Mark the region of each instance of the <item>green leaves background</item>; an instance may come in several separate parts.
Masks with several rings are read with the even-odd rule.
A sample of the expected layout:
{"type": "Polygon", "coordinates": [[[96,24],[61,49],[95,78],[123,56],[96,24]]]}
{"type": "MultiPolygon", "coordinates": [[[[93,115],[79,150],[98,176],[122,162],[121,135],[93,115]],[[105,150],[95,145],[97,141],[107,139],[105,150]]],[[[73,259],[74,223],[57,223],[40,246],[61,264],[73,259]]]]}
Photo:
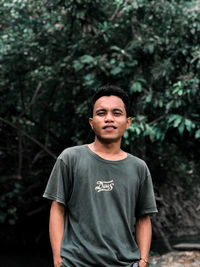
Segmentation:
{"type": "Polygon", "coordinates": [[[199,183],[200,101],[200,7],[198,1],[168,1],[164,0],[148,1],[144,0],[132,1],[79,0],[51,1],[41,0],[35,1],[17,0],[13,1],[3,0],[0,5],[0,89],[1,93],[0,118],[0,135],[1,183],[10,185],[1,188],[1,222],[16,222],[19,215],[43,205],[41,195],[56,156],[66,147],[89,142],[93,139],[88,124],[90,113],[90,98],[98,87],[106,83],[115,84],[125,89],[131,97],[131,112],[134,122],[124,136],[123,145],[126,150],[146,160],[152,173],[157,195],[162,184],[176,182],[192,188],[193,184],[199,183]],[[14,201],[19,195],[19,187],[23,192],[22,197],[14,201]],[[11,189],[13,202],[7,199],[11,189]],[[31,196],[34,201],[22,202],[31,196]],[[15,191],[16,178],[18,186],[15,191]]]}

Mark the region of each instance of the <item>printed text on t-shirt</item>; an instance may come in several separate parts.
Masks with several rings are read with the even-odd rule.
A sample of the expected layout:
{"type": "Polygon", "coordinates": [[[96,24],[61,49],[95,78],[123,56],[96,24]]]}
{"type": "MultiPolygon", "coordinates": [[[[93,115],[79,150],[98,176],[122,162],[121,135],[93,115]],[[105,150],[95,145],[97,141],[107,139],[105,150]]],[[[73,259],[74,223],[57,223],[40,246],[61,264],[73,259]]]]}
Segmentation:
{"type": "Polygon", "coordinates": [[[97,192],[106,191],[112,191],[114,186],[114,181],[112,180],[110,181],[97,181],[97,187],[96,185],[95,189],[97,192]]]}

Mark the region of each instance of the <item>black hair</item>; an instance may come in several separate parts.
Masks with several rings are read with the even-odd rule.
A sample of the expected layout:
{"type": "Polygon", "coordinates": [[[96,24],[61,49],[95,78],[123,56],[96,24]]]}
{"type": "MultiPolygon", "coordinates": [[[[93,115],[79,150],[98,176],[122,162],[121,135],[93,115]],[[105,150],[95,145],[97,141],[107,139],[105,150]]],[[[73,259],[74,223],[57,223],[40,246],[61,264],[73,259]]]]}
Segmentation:
{"type": "Polygon", "coordinates": [[[112,85],[106,85],[97,89],[96,93],[93,95],[91,103],[91,110],[92,112],[95,104],[95,103],[100,97],[105,96],[109,96],[113,95],[119,97],[123,102],[124,103],[127,117],[129,116],[129,97],[127,93],[122,89],[119,87],[112,85]]]}

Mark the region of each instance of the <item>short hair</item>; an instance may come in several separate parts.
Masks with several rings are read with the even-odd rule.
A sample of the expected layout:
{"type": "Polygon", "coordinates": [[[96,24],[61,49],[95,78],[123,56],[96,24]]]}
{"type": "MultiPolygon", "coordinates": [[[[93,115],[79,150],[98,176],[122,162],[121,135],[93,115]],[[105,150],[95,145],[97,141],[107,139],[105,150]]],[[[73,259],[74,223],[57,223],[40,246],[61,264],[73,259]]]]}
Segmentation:
{"type": "Polygon", "coordinates": [[[97,89],[96,93],[94,94],[92,98],[91,105],[92,110],[90,111],[93,111],[95,103],[100,97],[105,96],[109,96],[113,95],[118,97],[124,102],[127,118],[129,114],[129,97],[127,93],[122,89],[119,87],[112,85],[106,85],[97,89]]]}

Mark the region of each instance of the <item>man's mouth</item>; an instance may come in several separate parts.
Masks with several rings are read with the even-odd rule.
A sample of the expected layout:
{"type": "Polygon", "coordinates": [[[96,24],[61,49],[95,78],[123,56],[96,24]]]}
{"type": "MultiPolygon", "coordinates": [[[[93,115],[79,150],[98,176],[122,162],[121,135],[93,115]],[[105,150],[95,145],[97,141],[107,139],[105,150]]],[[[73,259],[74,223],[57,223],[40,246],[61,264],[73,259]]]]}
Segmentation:
{"type": "Polygon", "coordinates": [[[112,126],[104,126],[103,129],[116,129],[118,127],[112,126]]]}

